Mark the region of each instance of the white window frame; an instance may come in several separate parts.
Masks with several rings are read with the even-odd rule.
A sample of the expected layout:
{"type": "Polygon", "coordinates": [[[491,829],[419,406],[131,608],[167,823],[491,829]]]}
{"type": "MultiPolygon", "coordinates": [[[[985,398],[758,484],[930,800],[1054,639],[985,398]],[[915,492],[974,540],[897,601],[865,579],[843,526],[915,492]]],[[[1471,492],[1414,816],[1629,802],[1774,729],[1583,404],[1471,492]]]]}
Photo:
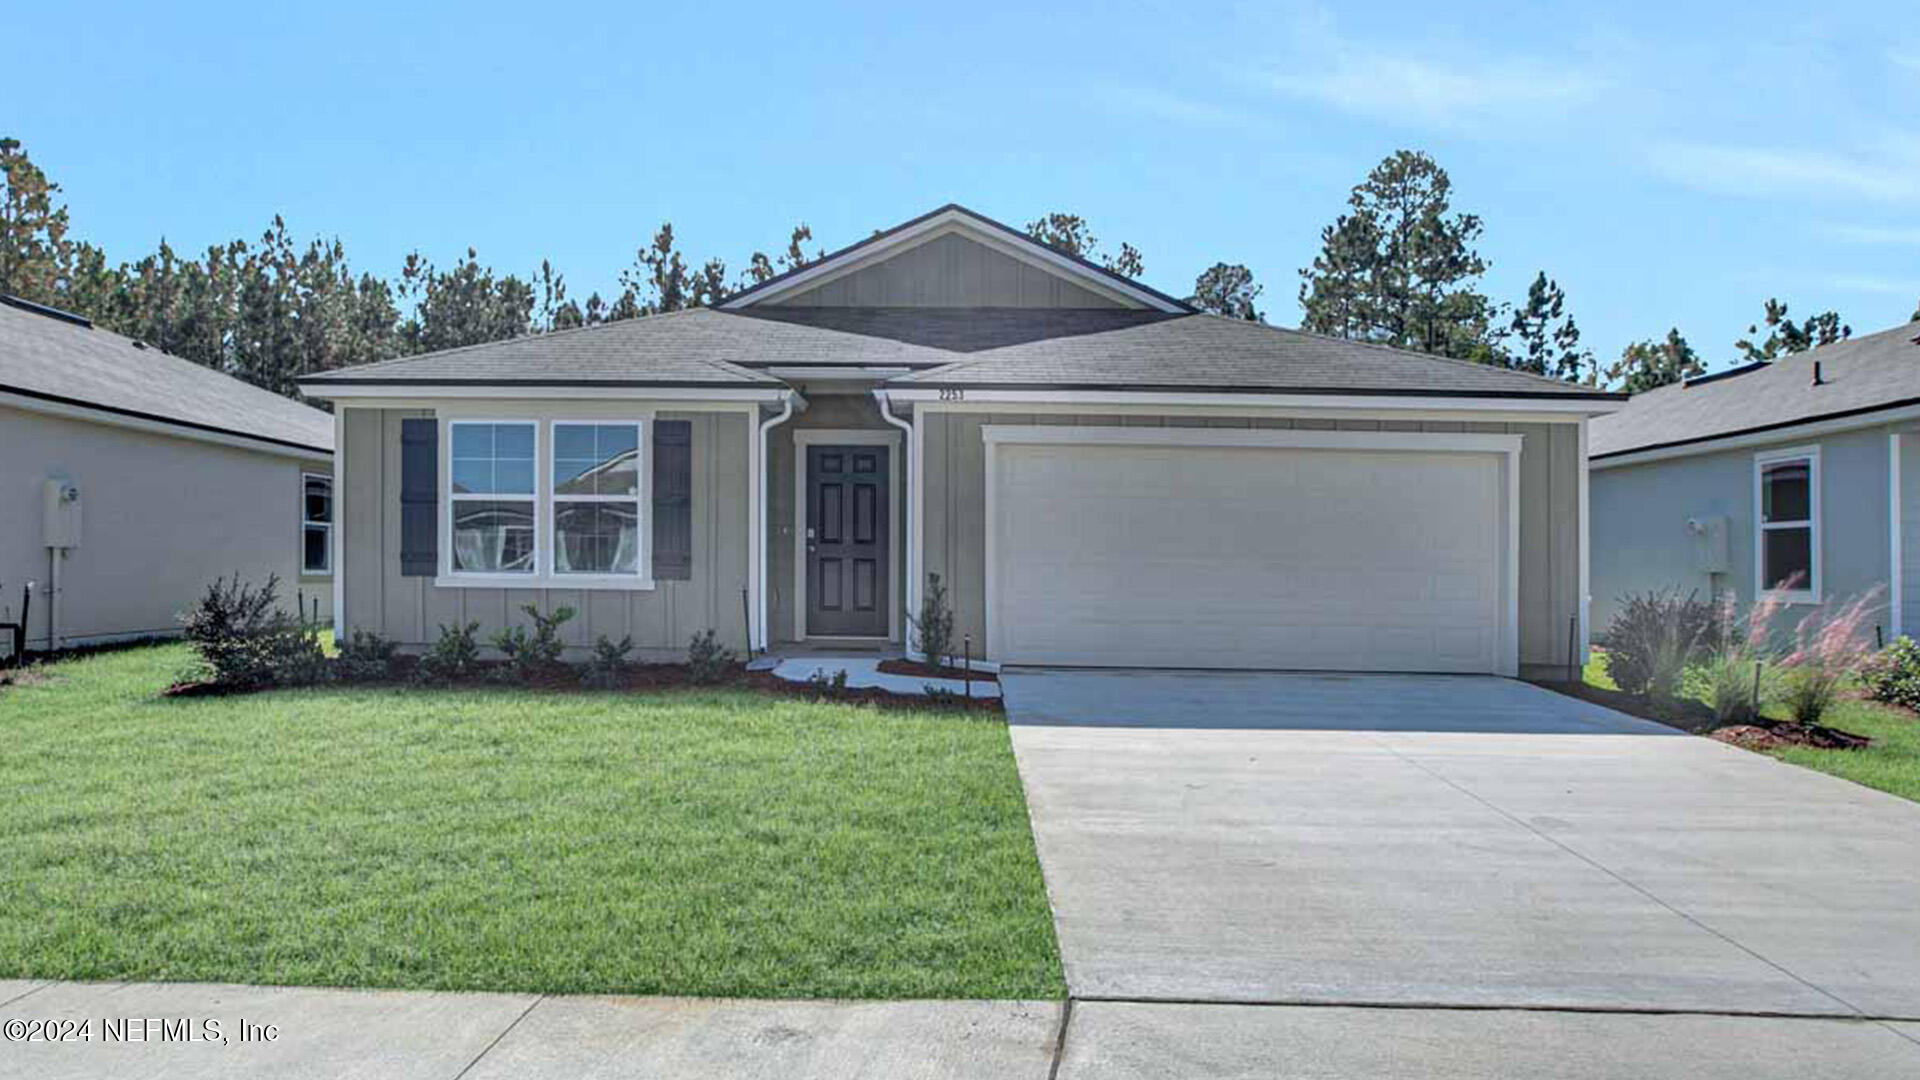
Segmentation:
{"type": "Polygon", "coordinates": [[[299,561],[301,575],[307,577],[320,577],[332,575],[333,570],[334,519],[339,515],[336,500],[337,489],[333,478],[330,474],[302,470],[300,477],[300,497],[299,501],[300,535],[299,561]],[[327,484],[329,518],[324,521],[317,521],[307,518],[307,485],[316,479],[327,484]],[[320,569],[310,569],[306,563],[306,532],[313,528],[323,529],[326,535],[325,554],[325,565],[320,569]]]}
{"type": "Polygon", "coordinates": [[[553,539],[547,564],[549,575],[556,586],[596,588],[653,587],[651,571],[651,457],[648,444],[652,434],[650,420],[639,418],[595,417],[554,418],[547,422],[549,448],[556,447],[558,429],[567,426],[632,426],[636,434],[636,491],[633,496],[583,495],[560,495],[552,490],[551,448],[546,463],[548,497],[539,514],[548,534],[553,539]],[[636,507],[636,570],[632,573],[602,573],[563,572],[558,569],[557,509],[560,502],[635,503],[636,507]]]}
{"type": "MultiPolygon", "coordinates": [[[[442,416],[439,423],[439,458],[441,463],[439,519],[443,528],[435,586],[448,588],[550,589],[647,591],[655,589],[651,566],[651,457],[652,413],[622,411],[625,415],[597,415],[591,412],[552,416],[493,416],[480,413],[442,416]],[[553,430],[557,424],[633,424],[638,432],[638,454],[639,556],[636,574],[556,573],[554,499],[551,479],[554,441],[553,430]],[[535,533],[534,571],[527,573],[458,571],[453,568],[453,510],[455,501],[514,501],[529,499],[534,503],[535,533]],[[491,494],[457,494],[453,493],[452,436],[455,426],[470,424],[526,424],[534,428],[534,491],[532,496],[491,494]]],[[[625,501],[624,497],[570,496],[566,499],[625,501]]]]}
{"type": "Polygon", "coordinates": [[[449,419],[440,424],[440,455],[444,463],[440,515],[444,526],[440,555],[441,579],[458,585],[509,588],[533,587],[544,576],[542,560],[547,544],[546,530],[543,526],[541,495],[545,486],[542,474],[542,424],[537,419],[476,417],[449,419]],[[500,502],[523,500],[532,502],[535,528],[533,570],[526,572],[464,571],[454,568],[454,512],[456,503],[466,501],[500,502]],[[458,493],[454,491],[453,434],[457,426],[516,425],[531,427],[534,436],[533,477],[533,493],[458,493]]]}
{"type": "Polygon", "coordinates": [[[1820,604],[1822,593],[1822,491],[1820,446],[1813,445],[1758,451],[1753,458],[1753,522],[1754,596],[1785,603],[1820,604]],[[1809,497],[1809,519],[1767,523],[1764,510],[1764,475],[1767,467],[1795,461],[1804,461],[1808,469],[1809,497]],[[1809,571],[1806,586],[1799,589],[1775,589],[1767,587],[1765,533],[1772,530],[1809,529],[1809,571]]]}

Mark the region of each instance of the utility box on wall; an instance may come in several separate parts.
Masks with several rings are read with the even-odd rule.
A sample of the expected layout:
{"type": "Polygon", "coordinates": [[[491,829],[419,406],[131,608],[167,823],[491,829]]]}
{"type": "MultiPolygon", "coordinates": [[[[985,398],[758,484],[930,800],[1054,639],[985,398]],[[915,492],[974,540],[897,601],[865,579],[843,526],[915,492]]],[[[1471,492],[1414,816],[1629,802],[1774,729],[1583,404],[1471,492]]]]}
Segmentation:
{"type": "Polygon", "coordinates": [[[1729,519],[1724,515],[1707,515],[1687,519],[1686,527],[1693,541],[1694,569],[1707,575],[1730,573],[1729,519]]]}
{"type": "Polygon", "coordinates": [[[45,547],[73,548],[80,546],[82,526],[80,492],[76,485],[67,480],[51,479],[44,483],[43,534],[45,547]]]}

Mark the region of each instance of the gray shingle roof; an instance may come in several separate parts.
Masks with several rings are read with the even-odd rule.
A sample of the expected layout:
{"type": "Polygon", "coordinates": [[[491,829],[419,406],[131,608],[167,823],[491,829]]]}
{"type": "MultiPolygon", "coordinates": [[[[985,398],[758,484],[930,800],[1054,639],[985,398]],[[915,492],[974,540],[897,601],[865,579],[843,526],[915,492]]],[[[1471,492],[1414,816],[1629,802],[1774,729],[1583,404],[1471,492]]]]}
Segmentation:
{"type": "MultiPolygon", "coordinates": [[[[315,387],[369,383],[441,385],[472,384],[580,384],[690,386],[743,388],[784,385],[781,381],[737,365],[741,359],[780,361],[783,356],[816,361],[831,343],[822,341],[825,332],[751,319],[707,309],[691,310],[412,356],[318,374],[300,381],[315,387]]],[[[839,358],[838,363],[891,363],[906,346],[839,334],[843,348],[889,359],[839,358]]]]}
{"type": "Polygon", "coordinates": [[[956,358],[944,353],[972,353],[1042,340],[1055,340],[1126,328],[1177,317],[1152,310],[1112,309],[792,307],[750,307],[735,313],[742,317],[771,320],[944,351],[926,359],[944,366],[956,358]]]}
{"type": "Polygon", "coordinates": [[[1618,396],[1499,368],[1217,317],[1123,310],[790,308],[750,308],[738,311],[700,309],[393,360],[314,376],[301,381],[312,388],[361,383],[437,384],[785,386],[759,368],[814,365],[919,368],[888,385],[1025,388],[1217,390],[1581,399],[1618,396]]]}
{"type": "Polygon", "coordinates": [[[1920,326],[1908,325],[1831,345],[1735,373],[1726,373],[1635,395],[1621,411],[1595,420],[1590,427],[1590,452],[1595,457],[1695,442],[1723,436],[1779,428],[1920,401],[1920,346],[1913,343],[1920,326]],[[1812,385],[1814,362],[1821,364],[1822,385],[1812,385]]]}
{"type": "Polygon", "coordinates": [[[1094,333],[1042,339],[989,350],[952,365],[895,379],[894,385],[1017,388],[1244,390],[1315,393],[1361,393],[1520,397],[1613,398],[1592,389],[1500,368],[1204,314],[1168,317],[1094,333]]]}
{"type": "Polygon", "coordinates": [[[118,334],[0,303],[0,389],[54,401],[85,405],[204,430],[247,436],[327,453],[333,450],[333,418],[327,413],[154,348],[144,348],[118,334]]]}

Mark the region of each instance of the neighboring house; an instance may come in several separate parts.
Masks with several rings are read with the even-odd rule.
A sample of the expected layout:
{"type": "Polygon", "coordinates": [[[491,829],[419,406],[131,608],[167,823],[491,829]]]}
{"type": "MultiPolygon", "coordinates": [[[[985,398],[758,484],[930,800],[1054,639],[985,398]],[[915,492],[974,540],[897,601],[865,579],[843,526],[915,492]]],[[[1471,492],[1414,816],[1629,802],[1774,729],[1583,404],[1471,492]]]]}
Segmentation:
{"type": "Polygon", "coordinates": [[[337,627],[376,630],[414,648],[435,640],[443,624],[523,624],[522,605],[576,608],[569,645],[631,634],[644,655],[683,656],[689,636],[711,627],[735,647],[784,648],[800,643],[906,645],[930,575],[939,574],[975,655],[1002,662],[1087,665],[1493,672],[1560,666],[1584,646],[1586,419],[1616,407],[1619,396],[1495,368],[1198,314],[1182,302],[950,205],[701,309],[401,359],[309,377],[302,389],[336,402],[342,513],[337,627]]]}
{"type": "Polygon", "coordinates": [[[299,594],[326,615],[331,606],[333,421],[326,413],[93,326],[85,319],[0,295],[0,623],[18,618],[22,586],[31,579],[38,585],[29,616],[29,650],[178,633],[178,617],[215,577],[234,575],[257,584],[277,573],[283,605],[290,613],[299,594]]]}
{"type": "Polygon", "coordinates": [[[1920,327],[1905,326],[1762,364],[1753,364],[1636,395],[1622,411],[1595,421],[1592,429],[1593,575],[1597,625],[1602,631],[1626,595],[1676,587],[1706,598],[1730,594],[1743,604],[1771,592],[1799,607],[1831,600],[1845,602],[1882,585],[1889,589],[1878,623],[1888,637],[1903,631],[1903,612],[1913,610],[1920,543],[1920,447],[1912,434],[1920,417],[1920,327]]]}

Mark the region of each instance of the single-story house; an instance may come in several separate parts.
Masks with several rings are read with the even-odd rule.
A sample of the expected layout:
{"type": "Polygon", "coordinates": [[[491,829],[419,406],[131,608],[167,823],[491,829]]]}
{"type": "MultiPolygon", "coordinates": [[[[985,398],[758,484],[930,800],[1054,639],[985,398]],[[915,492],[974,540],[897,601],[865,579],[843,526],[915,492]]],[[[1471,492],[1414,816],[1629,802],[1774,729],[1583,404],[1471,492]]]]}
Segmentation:
{"type": "Polygon", "coordinates": [[[1920,460],[1920,428],[1920,326],[1908,325],[1764,363],[1750,364],[1635,395],[1625,408],[1592,423],[1594,586],[1597,624],[1603,631],[1625,595],[1676,588],[1705,599],[1730,595],[1743,604],[1762,594],[1773,594],[1799,610],[1830,600],[1845,602],[1883,585],[1889,591],[1878,623],[1889,638],[1904,631],[1903,615],[1920,599],[1920,460]]]}
{"type": "Polygon", "coordinates": [[[342,541],[334,611],[340,633],[365,627],[419,648],[454,623],[519,624],[522,605],[575,608],[568,644],[632,635],[641,655],[680,656],[691,634],[710,629],[738,649],[822,644],[912,647],[909,619],[937,574],[976,657],[1029,664],[1513,673],[1562,665],[1585,645],[1587,421],[1619,405],[1619,396],[1500,369],[1218,317],[951,204],[699,309],[383,362],[304,378],[303,391],[336,404],[342,541]]]}
{"type": "MultiPolygon", "coordinates": [[[[325,412],[92,325],[86,318],[0,295],[0,622],[19,621],[23,585],[36,582],[26,641],[31,651],[178,633],[178,618],[215,578],[236,574],[256,584],[277,573],[286,611],[303,595],[309,617],[330,613],[333,563],[332,418],[325,412]]],[[[11,647],[10,638],[0,634],[0,652],[11,647]]]]}

